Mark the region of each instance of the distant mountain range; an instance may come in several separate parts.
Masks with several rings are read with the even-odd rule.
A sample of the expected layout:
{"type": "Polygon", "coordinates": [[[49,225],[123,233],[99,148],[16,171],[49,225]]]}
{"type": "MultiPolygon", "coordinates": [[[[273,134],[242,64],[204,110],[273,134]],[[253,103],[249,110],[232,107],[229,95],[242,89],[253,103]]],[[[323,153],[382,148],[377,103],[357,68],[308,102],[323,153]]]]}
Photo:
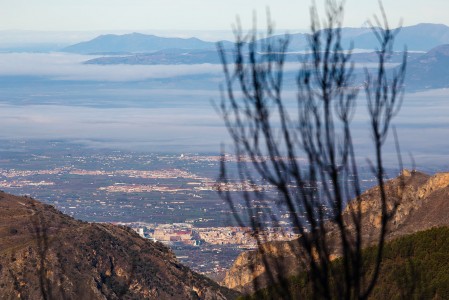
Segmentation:
{"type": "MultiPolygon", "coordinates": [[[[445,44],[449,44],[449,27],[442,24],[437,24],[423,23],[417,25],[402,27],[396,37],[394,50],[399,51],[403,50],[405,46],[411,51],[427,51],[439,45],[445,44]]],[[[378,41],[370,28],[342,28],[342,42],[343,48],[348,49],[352,46],[356,49],[374,49],[378,48],[378,41]]],[[[290,37],[289,51],[299,51],[307,49],[309,34],[292,34],[290,37]]]]}
{"type": "MultiPolygon", "coordinates": [[[[160,37],[153,35],[149,35],[138,33],[130,33],[132,34],[117,35],[111,34],[99,36],[89,41],[79,43],[62,49],[62,52],[66,52],[84,54],[108,54],[145,52],[145,53],[163,50],[164,49],[194,49],[198,50],[207,49],[215,49],[216,47],[215,42],[208,42],[195,38],[190,38],[186,39],[182,38],[172,38],[160,37]]],[[[224,41],[224,43],[229,46],[232,43],[224,41]]]]}
{"type": "MultiPolygon", "coordinates": [[[[426,53],[408,52],[408,61],[406,77],[406,88],[408,91],[449,87],[449,44],[435,47],[426,53]]],[[[97,58],[86,61],[87,64],[111,65],[118,64],[142,65],[175,64],[199,64],[206,63],[215,64],[220,63],[220,59],[216,50],[191,50],[193,51],[171,49],[173,50],[163,50],[152,53],[118,56],[110,56],[97,58]]],[[[354,53],[352,56],[353,61],[357,63],[366,64],[377,62],[377,55],[374,51],[367,53],[354,53]]],[[[389,60],[390,63],[399,63],[402,59],[402,53],[394,53],[389,60]]],[[[301,54],[286,54],[286,61],[294,62],[301,58],[301,54]]],[[[359,73],[360,77],[355,81],[358,85],[363,79],[363,73],[359,73]]],[[[232,61],[232,53],[228,50],[227,55],[228,61],[232,61]]]]}
{"type": "MultiPolygon", "coordinates": [[[[103,54],[104,56],[89,60],[84,63],[89,64],[110,65],[119,64],[142,65],[152,65],[201,64],[205,63],[216,64],[221,63],[216,47],[216,43],[203,41],[196,38],[183,39],[179,38],[168,38],[136,33],[121,35],[103,35],[89,41],[73,45],[63,49],[62,51],[85,54],[103,54]]],[[[406,82],[408,91],[430,88],[436,88],[449,87],[449,27],[441,24],[419,24],[413,26],[403,27],[397,35],[395,43],[395,50],[402,51],[406,45],[409,51],[406,82]]],[[[377,40],[370,28],[342,28],[342,42],[345,49],[352,46],[356,49],[376,50],[377,40]]],[[[303,54],[297,52],[304,51],[307,47],[308,34],[291,34],[290,39],[290,44],[285,61],[296,62],[303,54]]],[[[374,52],[356,53],[352,57],[355,62],[364,64],[377,61],[377,56],[374,52]]],[[[223,45],[226,50],[228,61],[232,61],[233,43],[228,41],[222,41],[223,45]]],[[[400,62],[401,55],[396,52],[391,58],[389,62],[394,63],[400,62]]]]}
{"type": "Polygon", "coordinates": [[[440,88],[449,87],[449,44],[445,44],[434,48],[425,54],[409,62],[407,69],[406,81],[407,85],[416,89],[440,88]]]}
{"type": "MultiPolygon", "coordinates": [[[[148,53],[170,49],[197,50],[216,50],[216,43],[204,41],[196,38],[190,38],[186,39],[161,37],[137,33],[130,34],[118,35],[111,34],[99,36],[91,40],[72,45],[62,49],[61,51],[66,52],[84,54],[123,54],[148,53]]],[[[427,51],[439,45],[445,44],[449,44],[449,27],[441,24],[418,24],[418,25],[403,27],[398,33],[395,44],[395,50],[403,50],[406,45],[409,51],[427,51]]],[[[342,43],[344,48],[348,49],[352,46],[356,49],[376,49],[377,45],[377,39],[370,28],[342,28],[342,43]]],[[[301,33],[290,35],[290,42],[288,51],[293,52],[307,50],[309,34],[301,33]]],[[[228,41],[222,41],[225,48],[232,47],[233,43],[228,41]]]]}

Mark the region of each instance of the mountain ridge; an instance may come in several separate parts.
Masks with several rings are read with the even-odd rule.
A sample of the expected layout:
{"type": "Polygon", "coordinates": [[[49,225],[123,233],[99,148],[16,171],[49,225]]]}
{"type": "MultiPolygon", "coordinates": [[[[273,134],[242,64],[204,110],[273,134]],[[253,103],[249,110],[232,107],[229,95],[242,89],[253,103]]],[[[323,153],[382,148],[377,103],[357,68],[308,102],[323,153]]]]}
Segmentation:
{"type": "MultiPolygon", "coordinates": [[[[91,40],[78,43],[64,48],[60,51],[65,52],[83,54],[110,53],[130,53],[143,52],[145,53],[175,48],[182,49],[195,49],[199,50],[210,49],[215,49],[215,43],[201,40],[195,37],[188,38],[162,37],[134,32],[132,33],[120,35],[114,34],[109,34],[101,35],[91,40]]],[[[225,45],[231,42],[224,41],[225,45]]]]}
{"type": "MultiPolygon", "coordinates": [[[[401,236],[385,243],[382,264],[377,282],[368,298],[369,299],[449,299],[449,255],[449,227],[441,226],[401,236]]],[[[282,298],[284,294],[279,292],[288,290],[288,294],[291,299],[308,299],[313,298],[313,288],[306,271],[290,278],[280,285],[270,286],[257,292],[253,295],[241,298],[250,300],[275,299],[282,298]]],[[[367,273],[372,273],[376,265],[377,247],[370,247],[362,250],[362,257],[364,269],[367,273]]],[[[344,273],[341,261],[337,260],[330,263],[337,273],[344,273]]],[[[333,299],[339,299],[338,289],[331,292],[333,299]]]]}
{"type": "Polygon", "coordinates": [[[0,192],[0,295],[23,299],[41,299],[45,294],[47,299],[133,299],[137,298],[158,299],[234,299],[238,294],[220,286],[211,280],[190,270],[181,264],[167,247],[160,243],[141,238],[131,229],[104,223],[90,223],[76,220],[58,211],[54,208],[28,197],[19,197],[0,192]]]}
{"type": "MultiPolygon", "coordinates": [[[[121,35],[111,34],[101,35],[93,39],[75,44],[61,49],[62,52],[66,52],[84,54],[107,53],[149,53],[162,50],[171,49],[208,50],[212,50],[216,49],[216,42],[207,42],[194,37],[188,38],[162,37],[134,32],[121,35]]],[[[439,45],[445,44],[449,44],[449,27],[443,24],[422,23],[415,25],[401,27],[396,37],[394,50],[402,51],[406,45],[409,51],[427,51],[439,45]]],[[[377,40],[370,27],[365,27],[357,28],[353,27],[342,27],[342,45],[344,49],[368,49],[375,50],[378,46],[377,40]]],[[[308,45],[309,33],[295,33],[290,35],[289,52],[303,51],[308,49],[308,45]]],[[[226,41],[221,41],[224,47],[228,48],[232,46],[234,42],[226,41]]],[[[278,39],[282,35],[273,35],[270,39],[278,39]]],[[[261,39],[263,41],[268,39],[261,39]]]]}
{"type": "Polygon", "coordinates": [[[407,66],[406,84],[416,89],[438,88],[449,87],[449,42],[448,44],[440,45],[432,49],[426,53],[410,61],[407,66]]]}
{"type": "MultiPolygon", "coordinates": [[[[449,173],[437,173],[431,176],[420,172],[404,170],[401,175],[388,181],[385,186],[390,209],[395,201],[402,199],[399,203],[397,210],[389,226],[386,238],[388,240],[434,227],[449,225],[449,173]],[[400,187],[404,181],[405,185],[403,191],[400,187]]],[[[262,245],[263,250],[258,250],[242,253],[237,259],[226,275],[223,285],[245,293],[252,293],[254,280],[259,288],[272,284],[261,261],[262,257],[261,251],[267,255],[266,259],[270,265],[278,264],[283,272],[282,277],[294,276],[304,270],[298,258],[301,254],[300,242],[296,241],[269,243],[262,245]]],[[[373,187],[362,194],[362,213],[363,217],[362,230],[364,247],[370,246],[377,236],[380,224],[380,212],[379,187],[373,187]]],[[[336,258],[340,256],[340,249],[338,245],[338,231],[333,224],[326,224],[330,246],[330,256],[336,258]]],[[[343,218],[350,218],[349,207],[351,202],[343,214],[343,218]]],[[[275,277],[282,274],[275,273],[276,268],[271,268],[275,277]]]]}
{"type": "MultiPolygon", "coordinates": [[[[449,27],[443,24],[425,23],[419,23],[419,24],[393,29],[394,30],[398,30],[393,51],[403,51],[405,46],[409,51],[427,51],[439,45],[449,43],[449,27]]],[[[344,49],[354,48],[357,49],[374,49],[378,48],[378,42],[370,27],[357,28],[351,27],[341,27],[342,37],[341,43],[344,49]]],[[[297,51],[306,50],[308,46],[308,34],[301,33],[297,34],[292,34],[289,47],[289,51],[297,51]]]]}

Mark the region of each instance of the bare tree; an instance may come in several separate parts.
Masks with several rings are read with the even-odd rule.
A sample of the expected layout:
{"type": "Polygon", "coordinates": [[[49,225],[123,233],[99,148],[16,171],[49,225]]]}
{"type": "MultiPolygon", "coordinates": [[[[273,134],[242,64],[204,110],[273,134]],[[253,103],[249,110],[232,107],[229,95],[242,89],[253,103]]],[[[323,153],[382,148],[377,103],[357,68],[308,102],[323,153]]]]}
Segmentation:
{"type": "MultiPolygon", "coordinates": [[[[327,0],[325,19],[321,22],[315,6],[311,8],[311,33],[308,41],[310,52],[303,57],[297,80],[297,97],[294,103],[285,98],[283,91],[285,58],[289,43],[289,35],[280,38],[274,37],[270,19],[266,38],[259,40],[255,29],[244,37],[240,26],[235,29],[236,41],[232,64],[228,63],[228,52],[219,44],[219,48],[225,77],[225,86],[222,90],[222,99],[219,109],[233,142],[237,158],[248,158],[237,163],[239,181],[254,185],[266,182],[277,192],[276,198],[260,190],[243,192],[241,200],[224,187],[220,192],[230,205],[238,223],[245,227],[249,222],[257,238],[264,265],[271,282],[280,282],[279,297],[290,298],[287,286],[283,284],[282,265],[269,262],[263,252],[266,239],[262,232],[267,225],[280,226],[278,211],[288,211],[290,224],[299,231],[300,237],[297,242],[301,250],[296,257],[308,271],[314,298],[366,299],[375,285],[381,264],[382,254],[388,223],[395,211],[396,203],[389,207],[384,182],[386,176],[382,154],[392,120],[401,107],[406,61],[406,54],[404,50],[403,62],[393,72],[387,72],[385,64],[392,52],[394,39],[398,31],[390,29],[382,7],[383,24],[376,18],[376,26],[371,27],[380,44],[377,50],[378,65],[374,73],[366,69],[364,87],[354,87],[354,65],[351,61],[351,51],[343,50],[342,37],[343,4],[337,1],[327,0]],[[365,90],[374,152],[370,165],[380,190],[381,214],[380,228],[376,233],[377,258],[374,271],[368,274],[363,270],[362,247],[367,243],[363,240],[361,196],[362,191],[352,132],[351,122],[355,113],[359,90],[365,90]],[[342,268],[337,269],[331,262],[333,245],[327,235],[332,227],[337,233],[336,241],[340,250],[342,268]],[[244,204],[247,216],[238,215],[237,204],[244,204]],[[254,205],[255,198],[259,202],[271,203],[270,208],[254,205]],[[299,157],[305,157],[307,162],[301,161],[299,157]]],[[[229,180],[229,170],[223,158],[220,179],[225,187],[229,180]]]]}

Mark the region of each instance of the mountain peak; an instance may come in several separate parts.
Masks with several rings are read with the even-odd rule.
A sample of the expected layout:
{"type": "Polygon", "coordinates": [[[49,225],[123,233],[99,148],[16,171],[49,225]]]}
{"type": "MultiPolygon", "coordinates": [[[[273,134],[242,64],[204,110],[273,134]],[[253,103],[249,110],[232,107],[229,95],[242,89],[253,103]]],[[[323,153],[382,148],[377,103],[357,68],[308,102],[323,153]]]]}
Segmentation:
{"type": "Polygon", "coordinates": [[[408,27],[418,27],[434,29],[436,28],[440,28],[444,29],[445,28],[449,28],[449,26],[445,25],[446,24],[436,23],[419,23],[415,25],[405,26],[408,27]]]}

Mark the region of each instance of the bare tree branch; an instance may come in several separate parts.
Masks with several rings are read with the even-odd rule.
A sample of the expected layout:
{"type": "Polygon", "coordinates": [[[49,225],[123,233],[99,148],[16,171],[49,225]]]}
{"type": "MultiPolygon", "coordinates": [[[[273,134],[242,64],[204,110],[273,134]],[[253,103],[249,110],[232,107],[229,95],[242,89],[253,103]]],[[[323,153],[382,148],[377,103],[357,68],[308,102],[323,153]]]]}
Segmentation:
{"type": "MultiPolygon", "coordinates": [[[[248,219],[257,239],[264,266],[271,282],[281,282],[282,264],[270,264],[263,251],[263,244],[267,240],[260,234],[267,224],[279,225],[277,210],[289,211],[289,225],[299,232],[298,246],[302,249],[299,260],[305,263],[316,298],[367,299],[377,281],[388,224],[396,208],[388,209],[384,180],[386,176],[383,161],[383,148],[393,119],[399,111],[403,98],[403,87],[406,65],[406,52],[399,68],[393,72],[387,72],[385,65],[392,52],[394,39],[398,31],[389,29],[385,13],[381,5],[383,24],[375,17],[378,27],[372,26],[372,30],[379,42],[377,69],[375,75],[366,70],[365,91],[373,141],[374,154],[372,168],[380,189],[381,221],[376,244],[378,248],[376,266],[373,274],[366,275],[363,268],[362,247],[367,243],[363,239],[361,196],[362,191],[353,138],[351,122],[356,112],[358,89],[354,87],[354,64],[351,60],[351,51],[343,50],[342,42],[343,2],[328,0],[326,4],[325,19],[321,22],[315,5],[311,9],[311,33],[308,40],[310,52],[304,57],[297,78],[296,114],[292,114],[291,103],[283,97],[284,62],[289,43],[289,35],[280,38],[274,37],[272,24],[269,20],[266,38],[257,39],[256,28],[244,38],[241,28],[237,25],[233,65],[228,64],[226,50],[219,43],[218,48],[222,63],[225,81],[219,110],[234,143],[236,158],[247,157],[250,162],[242,160],[237,163],[239,181],[255,185],[259,182],[268,182],[277,193],[275,204],[261,211],[254,207],[252,200],[269,199],[265,191],[243,192],[243,200],[248,219]],[[335,251],[337,241],[343,267],[343,274],[330,263],[335,251]],[[332,243],[328,236],[330,228],[336,229],[337,237],[332,243]],[[300,161],[300,157],[306,157],[306,164],[300,161]]],[[[237,204],[241,203],[228,189],[219,192],[228,203],[240,226],[249,225],[238,213],[237,204]]],[[[224,159],[222,159],[220,181],[226,186],[230,179],[224,159]]],[[[287,285],[278,294],[283,298],[289,299],[287,285]]],[[[259,288],[254,280],[254,290],[259,288]]]]}

